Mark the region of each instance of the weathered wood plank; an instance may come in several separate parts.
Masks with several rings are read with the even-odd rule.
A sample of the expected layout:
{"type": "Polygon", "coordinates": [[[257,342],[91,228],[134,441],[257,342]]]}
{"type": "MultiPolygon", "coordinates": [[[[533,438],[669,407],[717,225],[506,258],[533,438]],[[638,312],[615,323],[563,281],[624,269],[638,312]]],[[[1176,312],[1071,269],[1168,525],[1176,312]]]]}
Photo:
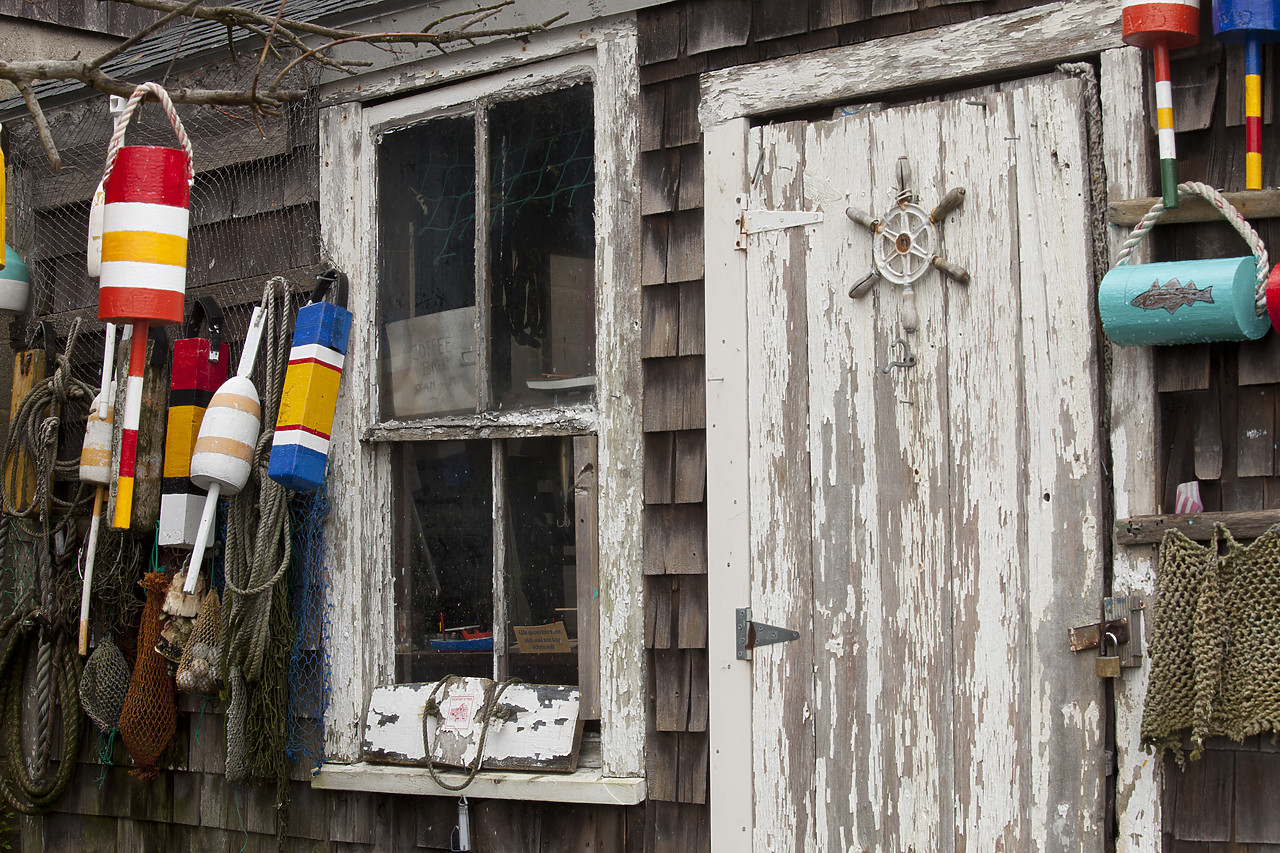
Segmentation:
{"type": "Polygon", "coordinates": [[[1207,751],[1203,759],[1187,763],[1186,767],[1166,774],[1168,813],[1170,825],[1167,829],[1172,836],[1181,840],[1207,842],[1230,840],[1233,809],[1236,753],[1229,751],[1207,751]]]}
{"type": "Polygon", "coordinates": [[[1161,393],[1204,390],[1210,387],[1210,348],[1206,343],[1188,346],[1157,348],[1157,352],[1154,356],[1156,376],[1156,389],[1161,393]]]}
{"type": "Polygon", "coordinates": [[[1237,456],[1236,473],[1238,477],[1251,477],[1272,476],[1275,466],[1275,406],[1275,385],[1240,387],[1237,399],[1238,411],[1236,436],[1237,456]]]}
{"type": "Polygon", "coordinates": [[[701,649],[692,649],[688,651],[691,663],[690,700],[688,730],[695,732],[706,732],[709,719],[709,687],[706,652],[701,649]]]}
{"type": "Polygon", "coordinates": [[[645,504],[669,504],[674,502],[675,488],[674,474],[675,440],[677,433],[667,432],[656,432],[645,435],[645,504]]]}
{"type": "MultiPolygon", "coordinates": [[[[750,445],[748,429],[745,305],[741,293],[746,267],[745,255],[735,249],[737,198],[747,187],[748,121],[742,118],[707,130],[705,167],[707,300],[718,309],[707,316],[706,396],[708,409],[717,413],[708,426],[708,480],[718,485],[707,494],[708,584],[717,590],[708,612],[710,704],[718,724],[710,730],[712,790],[710,808],[717,816],[717,848],[726,852],[745,846],[752,822],[752,737],[750,721],[740,711],[751,699],[751,666],[735,659],[735,608],[751,597],[747,555],[749,521],[739,502],[749,489],[746,466],[750,445]]],[[[656,828],[646,820],[646,850],[655,850],[652,840],[656,828]]]]}
{"type": "MultiPolygon", "coordinates": [[[[1110,348],[1112,368],[1110,378],[1110,470],[1114,515],[1125,516],[1156,512],[1159,500],[1156,386],[1151,348],[1110,348]]],[[[1152,189],[1151,139],[1146,126],[1144,53],[1134,47],[1104,51],[1100,65],[1104,160],[1108,177],[1109,200],[1148,194],[1152,189]]],[[[1149,660],[1139,668],[1129,670],[1114,690],[1117,764],[1116,777],[1117,853],[1137,853],[1159,847],[1161,840],[1160,762],[1152,761],[1140,745],[1140,727],[1149,674],[1149,660]]],[[[1113,538],[1112,560],[1113,590],[1149,594],[1154,590],[1154,550],[1114,547],[1118,540],[1113,538]]],[[[1111,228],[1112,258],[1128,233],[1111,228]]]]}
{"type": "Polygon", "coordinates": [[[1104,582],[1102,459],[1096,425],[1099,421],[1097,333],[1092,305],[1095,288],[1088,238],[1087,171],[1065,166],[1087,161],[1084,128],[1084,83],[1072,78],[1060,84],[1031,85],[1013,92],[1019,192],[1023,362],[1027,392],[1028,458],[1033,466],[1024,499],[1028,522],[1026,567],[1053,565],[1066,571],[1027,571],[1030,700],[1031,778],[1039,780],[1029,816],[1034,832],[1048,833],[1046,849],[1064,850],[1103,844],[1105,830],[1090,816],[1104,813],[1103,728],[1090,714],[1105,700],[1089,661],[1073,655],[1047,628],[1083,622],[1096,613],[1104,582]],[[1052,260],[1039,247],[1056,245],[1052,260]],[[1074,323],[1054,323],[1059,316],[1077,318],[1074,323]]]}
{"type": "Polygon", "coordinates": [[[642,221],[641,248],[641,284],[646,285],[664,284],[667,280],[668,237],[670,217],[666,215],[646,216],[642,221]]]}
{"type": "Polygon", "coordinates": [[[707,522],[705,514],[698,505],[647,506],[644,511],[644,574],[649,575],[672,574],[705,574],[707,570],[706,546],[707,522]]]}
{"type": "Polygon", "coordinates": [[[702,281],[690,281],[679,284],[679,356],[701,355],[705,354],[705,287],[702,281]]]}
{"type": "MultiPolygon", "coordinates": [[[[809,487],[806,264],[807,236],[803,228],[763,232],[748,239],[747,312],[748,403],[751,456],[748,460],[752,615],[755,620],[799,630],[800,641],[757,649],[752,656],[752,708],[769,712],[752,714],[755,815],[751,847],[762,850],[803,850],[813,845],[815,814],[810,792],[814,781],[814,686],[810,673],[814,637],[809,546],[812,505],[809,487]]],[[[751,189],[749,208],[800,209],[804,207],[805,124],[791,123],[761,128],[758,140],[765,161],[761,180],[751,189]]]]}
{"type": "Polygon", "coordinates": [[[639,399],[643,396],[640,331],[634,320],[641,315],[640,259],[634,248],[640,243],[641,217],[626,188],[639,186],[639,144],[634,125],[639,91],[635,31],[601,43],[597,52],[597,121],[619,130],[610,136],[610,147],[596,164],[599,185],[616,191],[598,194],[597,223],[609,222],[598,253],[597,281],[616,284],[597,291],[598,311],[607,318],[610,345],[598,350],[600,428],[598,444],[599,470],[610,472],[599,484],[599,586],[610,593],[600,599],[600,637],[608,639],[608,654],[601,654],[600,705],[603,768],[606,775],[625,777],[642,773],[645,723],[644,700],[640,690],[645,666],[643,620],[637,616],[643,607],[643,580],[637,555],[643,547],[643,414],[639,399]]]}
{"type": "Polygon", "coordinates": [[[676,633],[674,616],[676,605],[678,577],[653,576],[646,579],[646,646],[651,649],[667,649],[676,645],[675,638],[676,633]]]}
{"type": "MultiPolygon", "coordinates": [[[[793,0],[755,0],[753,7],[752,34],[757,43],[805,32],[809,28],[808,3],[798,3],[793,0]]],[[[910,0],[913,4],[918,0],[910,0]]]]}
{"type": "Polygon", "coordinates": [[[706,435],[704,431],[692,430],[675,433],[674,458],[674,503],[700,503],[705,499],[706,489],[706,435]]]}
{"type": "MultiPolygon", "coordinates": [[[[135,478],[133,486],[131,511],[126,529],[138,535],[150,535],[155,529],[159,516],[171,365],[169,346],[163,329],[158,328],[153,331],[162,337],[149,336],[146,346],[140,414],[137,432],[135,478]]],[[[130,340],[121,335],[117,339],[115,380],[116,384],[115,411],[120,412],[113,425],[112,458],[118,461],[121,447],[130,358],[130,340]]],[[[113,466],[108,501],[104,513],[104,523],[114,523],[119,475],[118,467],[113,466]]]]}
{"type": "Polygon", "coordinates": [[[703,356],[689,356],[674,358],[649,359],[644,362],[645,381],[644,412],[644,428],[645,432],[702,429],[706,426],[705,395],[697,392],[705,381],[705,367],[703,356]]]}
{"type": "MultiPolygon", "coordinates": [[[[1280,792],[1274,782],[1280,767],[1280,755],[1273,752],[1236,751],[1234,755],[1235,761],[1234,796],[1234,812],[1235,842],[1242,843],[1280,844],[1280,792]]],[[[1198,808],[1206,810],[1210,807],[1207,802],[1197,803],[1198,808]]]]}
{"type": "Polygon", "coordinates": [[[1280,335],[1268,335],[1256,341],[1246,341],[1240,343],[1237,356],[1238,372],[1238,386],[1280,383],[1280,335]]]}
{"type": "Polygon", "coordinates": [[[600,673],[601,643],[599,625],[600,586],[598,541],[599,513],[597,440],[595,436],[575,436],[573,442],[575,515],[576,603],[578,654],[578,683],[580,691],[580,719],[594,719],[600,718],[600,673]]]}
{"type": "Polygon", "coordinates": [[[688,654],[678,648],[652,651],[654,678],[655,713],[654,724],[658,732],[686,731],[689,707],[689,686],[690,670],[688,654]]]}
{"type": "Polygon", "coordinates": [[[642,294],[643,313],[642,318],[642,358],[672,357],[679,354],[680,310],[680,297],[681,285],[656,284],[643,289],[642,294]]]}
{"type": "Polygon", "coordinates": [[[666,264],[666,282],[685,282],[701,279],[703,275],[703,215],[701,210],[692,210],[670,214],[667,248],[668,252],[666,264]]]}
{"type": "Polygon", "coordinates": [[[687,21],[686,26],[687,52],[691,55],[746,44],[750,34],[752,19],[752,10],[750,0],[706,0],[685,6],[687,21]]]}
{"type": "Polygon", "coordinates": [[[831,49],[816,56],[795,57],[709,73],[702,78],[703,98],[699,113],[705,129],[734,117],[767,114],[823,103],[848,102],[872,93],[944,82],[952,86],[966,80],[1043,65],[1073,57],[1089,56],[1121,45],[1120,10],[1109,0],[1073,0],[1045,4],[1014,12],[983,17],[951,27],[831,49]],[[954,50],[957,44],[966,45],[963,51],[954,50]]]}
{"type": "Polygon", "coordinates": [[[678,778],[680,735],[676,732],[650,731],[646,743],[646,775],[648,790],[649,801],[674,801],[678,794],[678,778]]]}
{"type": "MultiPolygon", "coordinates": [[[[364,519],[385,518],[382,496],[390,492],[388,447],[361,443],[360,436],[378,410],[373,355],[378,338],[372,292],[363,286],[351,290],[349,307],[354,317],[348,345],[346,374],[339,391],[328,475],[333,514],[350,522],[326,527],[326,546],[334,565],[346,568],[334,573],[328,597],[332,629],[330,658],[332,691],[325,721],[326,753],[330,760],[353,761],[359,753],[361,718],[374,685],[394,678],[393,644],[382,639],[394,636],[392,585],[385,582],[384,567],[392,564],[391,537],[364,519]]],[[[375,230],[366,219],[374,208],[373,181],[365,178],[375,173],[372,147],[366,144],[361,106],[353,104],[321,110],[320,184],[323,238],[327,256],[354,281],[375,281],[370,241],[375,230]]]]}
{"type": "MultiPolygon", "coordinates": [[[[1248,220],[1280,217],[1280,190],[1265,190],[1251,190],[1223,193],[1224,197],[1248,220]]],[[[1180,201],[1179,207],[1164,214],[1159,221],[1158,225],[1201,222],[1218,222],[1223,215],[1208,202],[1198,197],[1180,201]]],[[[1113,225],[1131,228],[1161,199],[1157,197],[1140,197],[1113,201],[1108,204],[1107,219],[1113,225]]]]}
{"type": "MultiPolygon", "coordinates": [[[[707,640],[707,621],[708,588],[705,576],[686,576],[674,580],[678,601],[676,608],[676,633],[677,645],[683,649],[705,649],[707,640]]],[[[705,661],[702,673],[705,681],[705,661]]]]}
{"type": "Polygon", "coordinates": [[[1198,480],[1216,480],[1222,476],[1223,458],[1223,442],[1220,406],[1216,388],[1197,394],[1195,429],[1194,439],[1195,473],[1198,480]]]}
{"type": "Polygon", "coordinates": [[[641,168],[642,183],[641,188],[641,212],[643,216],[668,212],[675,209],[681,179],[680,168],[680,149],[663,149],[661,150],[647,151],[642,155],[641,168]]]}
{"type": "Polygon", "coordinates": [[[680,746],[676,798],[679,802],[702,804],[707,803],[708,782],[709,740],[704,732],[683,732],[678,735],[680,746]]]}
{"type": "Polygon", "coordinates": [[[1168,530],[1176,529],[1191,539],[1197,541],[1208,541],[1212,539],[1214,527],[1219,524],[1226,526],[1237,540],[1255,538],[1280,521],[1280,510],[1258,510],[1134,516],[1116,519],[1113,540],[1119,545],[1135,545],[1158,544],[1168,530]]]}
{"type": "Polygon", "coordinates": [[[677,5],[668,5],[641,10],[637,16],[638,58],[641,66],[672,60],[679,56],[682,43],[682,8],[677,5]]]}

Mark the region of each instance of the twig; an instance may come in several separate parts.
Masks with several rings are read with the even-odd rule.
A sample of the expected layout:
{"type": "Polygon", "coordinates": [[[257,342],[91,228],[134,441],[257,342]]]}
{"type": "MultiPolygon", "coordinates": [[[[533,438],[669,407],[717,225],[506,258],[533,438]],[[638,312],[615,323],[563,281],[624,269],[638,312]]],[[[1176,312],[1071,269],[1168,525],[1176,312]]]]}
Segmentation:
{"type": "Polygon", "coordinates": [[[167,14],[121,44],[89,62],[91,68],[98,68],[107,62],[122,54],[147,37],[180,16],[187,14],[204,0],[191,0],[187,4],[167,14]]]}
{"type": "Polygon", "coordinates": [[[48,157],[51,167],[55,172],[60,171],[63,165],[42,110],[34,93],[27,83],[16,83],[17,87],[22,95],[38,131],[39,137],[48,157]]]}

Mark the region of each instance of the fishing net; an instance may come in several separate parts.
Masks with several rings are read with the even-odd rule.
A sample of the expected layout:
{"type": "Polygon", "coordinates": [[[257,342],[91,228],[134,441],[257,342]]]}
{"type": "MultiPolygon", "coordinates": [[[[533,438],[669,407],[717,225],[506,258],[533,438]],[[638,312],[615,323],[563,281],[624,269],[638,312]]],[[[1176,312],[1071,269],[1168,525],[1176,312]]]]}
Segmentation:
{"type": "Polygon", "coordinates": [[[209,695],[216,695],[222,687],[219,678],[219,645],[221,637],[222,608],[217,590],[210,590],[203,598],[195,624],[180,660],[175,681],[178,690],[189,693],[209,695]]]}
{"type": "Polygon", "coordinates": [[[109,733],[118,729],[122,710],[131,680],[130,668],[120,649],[108,634],[86,661],[79,685],[81,705],[100,732],[109,733]]]}
{"type": "Polygon", "coordinates": [[[137,766],[130,773],[144,779],[155,778],[158,773],[155,764],[170,742],[176,730],[176,708],[174,698],[174,686],[164,659],[154,648],[161,630],[160,617],[163,601],[173,576],[171,572],[153,571],[145,575],[141,583],[147,594],[139,629],[138,654],[129,688],[121,714],[119,727],[121,739],[137,766]]]}
{"type": "Polygon", "coordinates": [[[329,625],[325,607],[326,583],[324,525],[329,509],[327,486],[323,485],[313,492],[295,495],[291,502],[292,524],[294,532],[293,555],[289,588],[294,620],[295,640],[288,660],[289,726],[287,753],[291,759],[317,770],[324,763],[323,722],[329,695],[329,661],[326,653],[329,625]]]}

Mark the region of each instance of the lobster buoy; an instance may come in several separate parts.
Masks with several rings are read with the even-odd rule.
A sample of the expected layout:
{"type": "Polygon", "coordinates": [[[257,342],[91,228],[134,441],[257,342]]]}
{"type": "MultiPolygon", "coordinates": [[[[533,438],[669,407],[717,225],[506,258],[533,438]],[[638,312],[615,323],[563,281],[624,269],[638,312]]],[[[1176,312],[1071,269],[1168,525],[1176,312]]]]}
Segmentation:
{"type": "Polygon", "coordinates": [[[83,577],[78,650],[81,656],[88,654],[88,624],[90,597],[102,508],[111,479],[111,466],[115,386],[110,381],[107,393],[99,392],[89,410],[82,449],[79,472],[81,481],[95,485],[94,502],[87,544],[83,577]]]}
{"type": "Polygon", "coordinates": [[[190,476],[194,486],[207,491],[183,591],[190,595],[195,591],[206,544],[210,541],[216,505],[220,494],[235,495],[243,489],[248,480],[261,427],[261,400],[250,377],[265,324],[265,312],[260,306],[254,308],[236,375],[227,380],[213,396],[204,415],[191,457],[190,476]]]}
{"type": "MultiPolygon", "coordinates": [[[[142,395],[143,365],[149,326],[182,323],[184,307],[190,188],[194,180],[194,163],[190,143],[166,91],[156,83],[140,83],[117,118],[109,147],[102,180],[104,193],[98,315],[100,320],[134,324],[123,415],[123,442],[120,455],[120,483],[131,486],[142,395]],[[135,108],[148,93],[160,101],[182,148],[123,145],[125,132],[135,108]]],[[[132,510],[132,491],[122,487],[116,492],[115,527],[127,527],[132,510]]]]}
{"type": "Polygon", "coordinates": [[[212,299],[206,297],[196,300],[186,327],[187,337],[174,341],[158,534],[160,546],[194,547],[206,493],[191,482],[191,459],[206,411],[216,391],[227,378],[229,355],[228,346],[221,341],[222,311],[212,299]],[[209,338],[198,337],[202,321],[207,321],[209,338]]]}
{"type": "Polygon", "coordinates": [[[100,180],[92,198],[88,226],[88,235],[86,248],[87,268],[88,275],[92,278],[99,278],[101,272],[104,206],[105,208],[105,192],[104,183],[100,180]]]}
{"type": "Polygon", "coordinates": [[[1122,346],[1163,345],[1252,340],[1262,337],[1271,325],[1266,311],[1261,309],[1262,289],[1268,266],[1266,249],[1256,233],[1220,193],[1202,184],[1190,182],[1178,185],[1182,195],[1202,195],[1221,211],[1249,244],[1254,253],[1252,257],[1167,262],[1142,265],[1128,265],[1130,254],[1164,211],[1163,203],[1156,204],[1133,231],[1114,267],[1104,276],[1099,289],[1099,309],[1104,330],[1113,343],[1122,346]]]}
{"type": "Polygon", "coordinates": [[[1178,207],[1178,183],[1169,50],[1195,46],[1199,41],[1199,0],[1122,0],[1122,38],[1125,43],[1153,50],[1155,75],[1157,118],[1157,134],[1164,205],[1170,209],[1178,207]]]}
{"type": "Polygon", "coordinates": [[[1262,190],[1262,158],[1261,147],[1262,123],[1262,43],[1280,41],[1280,9],[1275,0],[1213,0],[1213,21],[1215,34],[1220,41],[1245,45],[1245,60],[1246,190],[1262,190]]]}
{"type": "Polygon", "coordinates": [[[27,308],[30,290],[29,270],[25,262],[12,247],[6,244],[4,248],[4,265],[0,272],[0,312],[9,313],[21,313],[27,308]]]}
{"type": "Polygon", "coordinates": [[[268,467],[268,476],[287,488],[307,492],[323,484],[333,422],[352,316],[346,309],[347,278],[343,273],[333,270],[323,274],[307,305],[300,309],[296,322],[268,467]],[[331,283],[338,284],[334,304],[322,301],[331,283]]]}

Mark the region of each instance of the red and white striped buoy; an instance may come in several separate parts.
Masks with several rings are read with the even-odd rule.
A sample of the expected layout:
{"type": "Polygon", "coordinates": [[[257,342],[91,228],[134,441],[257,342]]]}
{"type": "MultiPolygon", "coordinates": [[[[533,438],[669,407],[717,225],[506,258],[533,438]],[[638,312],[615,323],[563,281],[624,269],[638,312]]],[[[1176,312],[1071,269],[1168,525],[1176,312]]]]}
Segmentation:
{"type": "Polygon", "coordinates": [[[164,88],[154,83],[139,84],[118,117],[108,151],[103,178],[104,195],[98,319],[133,325],[116,498],[115,527],[127,529],[131,515],[137,439],[148,326],[182,323],[185,292],[189,197],[194,174],[191,146],[177,114],[164,88]],[[123,145],[124,134],[135,108],[148,93],[154,95],[165,109],[182,149],[123,145]]]}
{"type": "Polygon", "coordinates": [[[224,382],[210,401],[202,420],[190,463],[190,480],[207,493],[183,590],[189,595],[195,592],[206,545],[210,540],[216,505],[220,494],[234,495],[240,492],[248,481],[255,449],[261,429],[261,400],[250,378],[266,319],[265,311],[260,306],[254,308],[236,375],[224,382]]]}

